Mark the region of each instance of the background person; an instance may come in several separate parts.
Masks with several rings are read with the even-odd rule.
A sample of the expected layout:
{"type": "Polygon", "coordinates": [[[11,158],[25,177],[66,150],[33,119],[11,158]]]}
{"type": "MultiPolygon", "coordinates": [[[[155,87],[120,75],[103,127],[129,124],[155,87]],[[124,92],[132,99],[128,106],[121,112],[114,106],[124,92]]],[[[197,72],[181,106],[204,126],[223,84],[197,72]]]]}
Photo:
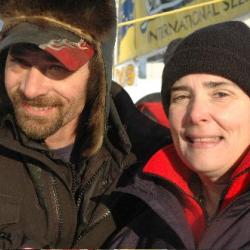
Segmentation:
{"type": "MultiPolygon", "coordinates": [[[[155,92],[157,93],[152,93],[145,96],[136,102],[136,107],[144,114],[150,118],[163,126],[168,127],[169,127],[169,122],[164,110],[161,100],[161,93],[159,92],[155,92]]],[[[166,64],[173,54],[173,53],[182,40],[182,38],[178,38],[176,39],[171,41],[168,46],[165,52],[164,57],[164,64],[166,64]]]]}
{"type": "Polygon", "coordinates": [[[165,66],[162,81],[162,97],[163,105],[169,119],[173,144],[163,148],[153,155],[135,179],[134,183],[120,190],[138,197],[146,203],[148,208],[127,227],[122,230],[113,240],[111,247],[118,248],[206,249],[250,249],[250,157],[250,42],[250,28],[239,21],[232,21],[209,26],[199,30],[186,37],[179,45],[165,66]]]}
{"type": "MultiPolygon", "coordinates": [[[[153,124],[136,110],[127,94],[116,84],[111,84],[111,70],[116,21],[115,14],[115,2],[108,0],[61,1],[15,0],[0,1],[0,17],[4,22],[0,43],[0,86],[1,99],[0,160],[0,248],[98,248],[104,243],[108,236],[120,226],[118,218],[124,219],[123,223],[136,213],[126,214],[126,218],[118,215],[114,208],[118,204],[119,196],[110,198],[110,194],[116,188],[117,182],[123,171],[128,172],[128,167],[137,161],[143,161],[162,143],[168,139],[166,131],[153,124]],[[158,130],[152,137],[151,130],[158,130]],[[118,216],[114,220],[113,213],[118,216]]],[[[128,199],[126,203],[130,208],[130,203],[128,199]]]]}
{"type": "Polygon", "coordinates": [[[163,108],[161,101],[161,94],[160,92],[156,92],[147,95],[138,100],[135,104],[138,109],[138,110],[151,119],[156,122],[163,126],[169,127],[169,123],[163,108]]]}

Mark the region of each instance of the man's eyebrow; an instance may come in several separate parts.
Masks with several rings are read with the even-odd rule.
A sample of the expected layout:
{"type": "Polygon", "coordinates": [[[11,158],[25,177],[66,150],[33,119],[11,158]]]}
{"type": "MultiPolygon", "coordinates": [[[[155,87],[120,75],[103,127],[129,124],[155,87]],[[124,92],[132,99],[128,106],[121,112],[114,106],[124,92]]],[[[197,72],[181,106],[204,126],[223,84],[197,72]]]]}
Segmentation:
{"type": "Polygon", "coordinates": [[[15,58],[21,57],[19,58],[26,57],[28,55],[34,55],[39,56],[39,57],[44,59],[52,63],[59,63],[61,64],[58,60],[51,55],[39,49],[35,48],[28,49],[26,48],[20,49],[22,48],[15,48],[10,50],[10,55],[13,57],[17,57],[15,58]]]}
{"type": "Polygon", "coordinates": [[[44,59],[45,59],[50,62],[55,63],[62,64],[60,61],[51,55],[47,54],[48,55],[44,55],[44,59]]]}

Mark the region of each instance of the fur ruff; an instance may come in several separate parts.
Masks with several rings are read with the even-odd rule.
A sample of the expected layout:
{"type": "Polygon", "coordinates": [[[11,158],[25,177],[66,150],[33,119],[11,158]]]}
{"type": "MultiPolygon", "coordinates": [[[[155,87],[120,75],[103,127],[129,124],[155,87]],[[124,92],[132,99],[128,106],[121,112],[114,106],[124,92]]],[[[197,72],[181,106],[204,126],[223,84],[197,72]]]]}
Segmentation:
{"type": "Polygon", "coordinates": [[[100,41],[104,39],[115,24],[116,20],[116,12],[111,0],[37,0],[0,0],[1,11],[0,16],[7,24],[9,18],[13,24],[20,22],[20,16],[25,20],[29,21],[29,18],[36,17],[40,17],[42,21],[48,22],[48,20],[54,20],[54,23],[61,23],[74,29],[79,30],[83,33],[87,33],[94,37],[95,39],[100,41]]]}

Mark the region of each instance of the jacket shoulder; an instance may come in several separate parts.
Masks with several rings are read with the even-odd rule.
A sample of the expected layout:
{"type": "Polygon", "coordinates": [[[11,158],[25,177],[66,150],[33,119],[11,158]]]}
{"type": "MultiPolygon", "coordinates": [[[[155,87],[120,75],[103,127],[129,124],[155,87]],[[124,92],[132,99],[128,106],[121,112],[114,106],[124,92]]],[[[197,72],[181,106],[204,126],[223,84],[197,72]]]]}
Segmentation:
{"type": "Polygon", "coordinates": [[[128,94],[120,85],[115,82],[112,82],[111,89],[111,94],[120,119],[123,125],[126,129],[128,136],[132,145],[132,152],[136,155],[138,159],[142,159],[145,160],[159,149],[165,145],[171,143],[170,131],[166,128],[148,118],[139,111],[128,94]]]}

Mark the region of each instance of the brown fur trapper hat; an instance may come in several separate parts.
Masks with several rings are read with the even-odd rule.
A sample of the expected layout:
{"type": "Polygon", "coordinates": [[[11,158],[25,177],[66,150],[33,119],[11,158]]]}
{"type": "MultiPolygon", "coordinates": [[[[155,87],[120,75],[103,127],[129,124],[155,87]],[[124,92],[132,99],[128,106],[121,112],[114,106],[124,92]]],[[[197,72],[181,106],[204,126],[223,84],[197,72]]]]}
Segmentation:
{"type": "MultiPolygon", "coordinates": [[[[87,113],[87,119],[85,115],[83,123],[88,125],[83,130],[85,135],[83,153],[85,157],[90,157],[96,153],[102,145],[105,132],[105,125],[108,114],[108,104],[109,94],[108,92],[111,81],[112,51],[115,39],[116,15],[115,0],[0,0],[0,18],[4,23],[2,30],[0,32],[0,53],[14,44],[21,43],[30,43],[38,46],[53,40],[60,40],[66,39],[72,42],[77,43],[83,39],[94,49],[94,55],[89,64],[90,70],[89,87],[87,97],[86,109],[83,114],[87,113]]],[[[1,86],[5,84],[0,82],[1,86]]]]}
{"type": "Polygon", "coordinates": [[[82,33],[89,34],[97,40],[102,40],[114,25],[116,18],[115,8],[110,0],[37,0],[0,0],[1,11],[0,15],[4,22],[7,29],[15,24],[26,21],[54,24],[81,36],[82,33]]]}

